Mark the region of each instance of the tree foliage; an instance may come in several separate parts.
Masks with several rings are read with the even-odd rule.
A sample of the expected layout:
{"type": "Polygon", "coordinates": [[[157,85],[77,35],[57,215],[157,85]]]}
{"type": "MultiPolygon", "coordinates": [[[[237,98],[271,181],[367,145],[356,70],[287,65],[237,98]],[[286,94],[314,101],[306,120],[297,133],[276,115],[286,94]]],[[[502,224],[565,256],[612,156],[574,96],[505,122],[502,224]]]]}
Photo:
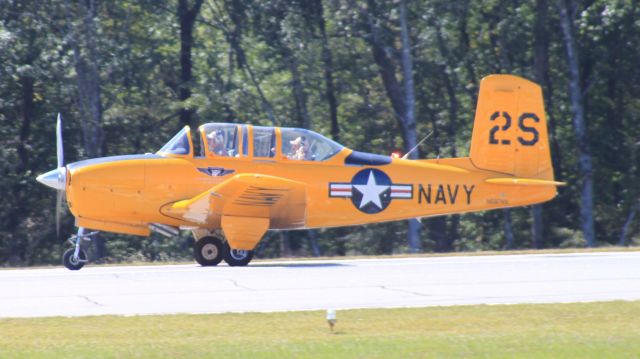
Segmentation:
{"type": "MultiPolygon", "coordinates": [[[[0,2],[0,192],[5,195],[0,211],[0,263],[7,265],[56,263],[65,243],[55,235],[55,193],[35,182],[35,176],[55,167],[55,115],[60,111],[64,119],[65,157],[68,163],[91,156],[154,152],[185,123],[197,124],[218,121],[306,127],[335,138],[350,148],[385,154],[406,148],[431,132],[435,134],[419,148],[420,157],[467,156],[479,80],[490,73],[513,73],[536,81],[543,85],[556,178],[567,183],[556,199],[532,211],[525,208],[423,219],[419,239],[423,251],[473,250],[511,248],[584,246],[584,223],[593,217],[595,236],[587,235],[596,244],[637,243],[640,227],[634,220],[640,196],[640,69],[640,5],[630,0],[405,1],[301,0],[169,0],[60,1],[10,0],[0,2]],[[407,131],[407,93],[415,98],[413,134],[407,131]],[[582,98],[584,128],[576,130],[576,94],[582,98]],[[593,181],[592,209],[584,207],[584,181],[593,181]],[[568,59],[566,29],[570,29],[577,58],[568,59]],[[407,85],[407,63],[411,64],[412,92],[407,85]],[[585,168],[585,153],[590,157],[591,169],[585,168]]],[[[316,232],[269,233],[258,248],[261,256],[373,254],[409,252],[406,221],[353,228],[324,229],[316,232]]],[[[134,259],[158,260],[190,258],[187,233],[182,238],[172,239],[105,235],[104,256],[111,261],[134,259]]],[[[63,216],[62,234],[74,232],[72,216],[63,216]]]]}

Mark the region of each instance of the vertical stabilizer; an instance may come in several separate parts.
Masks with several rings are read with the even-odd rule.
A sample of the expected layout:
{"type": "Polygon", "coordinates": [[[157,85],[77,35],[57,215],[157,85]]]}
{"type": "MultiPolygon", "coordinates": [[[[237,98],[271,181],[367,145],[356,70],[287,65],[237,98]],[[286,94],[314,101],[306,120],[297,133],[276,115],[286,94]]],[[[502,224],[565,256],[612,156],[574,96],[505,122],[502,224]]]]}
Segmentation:
{"type": "Polygon", "coordinates": [[[481,80],[480,88],[471,143],[470,156],[474,165],[479,168],[517,177],[548,180],[554,180],[542,93],[540,86],[528,80],[512,75],[490,75],[481,80]]]}

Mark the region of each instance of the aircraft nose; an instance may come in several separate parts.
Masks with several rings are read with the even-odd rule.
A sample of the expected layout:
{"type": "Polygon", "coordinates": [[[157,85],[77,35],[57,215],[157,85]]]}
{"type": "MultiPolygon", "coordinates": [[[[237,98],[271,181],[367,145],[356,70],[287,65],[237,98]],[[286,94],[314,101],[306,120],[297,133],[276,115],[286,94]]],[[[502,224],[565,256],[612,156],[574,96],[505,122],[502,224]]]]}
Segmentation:
{"type": "Polygon", "coordinates": [[[64,190],[66,183],[66,167],[60,167],[40,175],[35,179],[39,182],[49,187],[59,190],[64,190]]]}

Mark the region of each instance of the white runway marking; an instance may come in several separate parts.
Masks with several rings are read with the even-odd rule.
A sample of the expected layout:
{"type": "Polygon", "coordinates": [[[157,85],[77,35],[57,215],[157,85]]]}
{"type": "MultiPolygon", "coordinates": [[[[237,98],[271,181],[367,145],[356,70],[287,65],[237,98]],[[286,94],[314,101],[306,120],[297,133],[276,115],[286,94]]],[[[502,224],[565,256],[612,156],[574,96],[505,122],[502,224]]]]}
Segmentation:
{"type": "Polygon", "coordinates": [[[395,259],[328,260],[297,262],[258,262],[245,267],[202,267],[191,265],[123,267],[86,267],[76,273],[63,268],[46,269],[0,270],[0,317],[80,316],[113,314],[118,315],[306,310],[325,309],[412,307],[471,304],[574,302],[614,300],[640,300],[640,252],[598,253],[415,258],[395,259]]]}

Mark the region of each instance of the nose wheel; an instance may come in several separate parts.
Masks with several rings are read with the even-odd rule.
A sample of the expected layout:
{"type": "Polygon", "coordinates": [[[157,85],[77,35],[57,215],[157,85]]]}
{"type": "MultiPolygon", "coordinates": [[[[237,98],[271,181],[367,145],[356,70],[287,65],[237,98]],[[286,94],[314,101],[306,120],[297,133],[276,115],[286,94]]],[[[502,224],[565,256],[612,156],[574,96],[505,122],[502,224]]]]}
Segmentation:
{"type": "Polygon", "coordinates": [[[73,235],[67,240],[74,246],[65,251],[62,257],[64,266],[70,270],[78,270],[82,268],[88,261],[88,256],[82,245],[83,242],[89,242],[93,239],[90,237],[98,233],[97,231],[88,233],[87,234],[84,228],[80,227],[76,235],[73,235]]]}
{"type": "Polygon", "coordinates": [[[75,248],[70,248],[64,252],[63,257],[63,265],[70,270],[78,270],[82,268],[87,261],[88,263],[88,258],[87,254],[85,250],[81,249],[80,250],[77,257],[75,255],[75,248]]]}

